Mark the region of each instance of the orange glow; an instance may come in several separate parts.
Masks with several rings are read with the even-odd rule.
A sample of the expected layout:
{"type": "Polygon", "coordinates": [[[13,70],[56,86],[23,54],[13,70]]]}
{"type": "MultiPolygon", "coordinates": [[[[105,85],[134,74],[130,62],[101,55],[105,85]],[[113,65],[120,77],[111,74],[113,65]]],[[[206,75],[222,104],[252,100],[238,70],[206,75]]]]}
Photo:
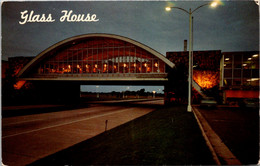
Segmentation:
{"type": "Polygon", "coordinates": [[[154,66],[157,67],[158,67],[158,63],[155,63],[154,66]]]}
{"type": "Polygon", "coordinates": [[[21,89],[19,88],[23,87],[23,85],[27,82],[25,81],[19,81],[15,84],[14,85],[15,90],[16,89],[21,89]]]}
{"type": "Polygon", "coordinates": [[[126,67],[128,66],[124,63],[123,66],[126,67]]]}
{"type": "Polygon", "coordinates": [[[200,71],[194,70],[193,73],[193,78],[196,83],[198,83],[198,85],[202,88],[208,88],[206,89],[212,88],[217,85],[219,84],[219,72],[211,71],[200,71]]]}

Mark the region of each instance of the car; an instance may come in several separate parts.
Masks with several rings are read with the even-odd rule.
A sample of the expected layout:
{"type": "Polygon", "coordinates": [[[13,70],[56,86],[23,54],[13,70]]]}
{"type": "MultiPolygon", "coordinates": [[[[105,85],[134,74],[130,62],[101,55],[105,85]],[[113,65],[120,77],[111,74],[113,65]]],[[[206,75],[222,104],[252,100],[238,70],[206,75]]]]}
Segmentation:
{"type": "Polygon", "coordinates": [[[216,107],[217,105],[217,104],[216,100],[212,97],[205,97],[201,100],[200,105],[202,107],[216,107]]]}
{"type": "Polygon", "coordinates": [[[253,108],[258,108],[259,106],[259,99],[257,98],[246,98],[248,99],[243,99],[239,104],[240,107],[253,108]]]}

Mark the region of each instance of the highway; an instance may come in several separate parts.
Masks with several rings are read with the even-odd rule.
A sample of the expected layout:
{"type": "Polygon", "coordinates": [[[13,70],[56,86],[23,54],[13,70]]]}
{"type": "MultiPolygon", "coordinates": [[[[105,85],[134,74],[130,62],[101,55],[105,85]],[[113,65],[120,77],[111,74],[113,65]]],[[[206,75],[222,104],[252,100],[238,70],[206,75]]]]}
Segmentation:
{"type": "Polygon", "coordinates": [[[2,119],[2,162],[6,165],[25,165],[71,146],[97,135],[105,131],[105,129],[109,130],[120,125],[144,115],[152,111],[157,107],[154,107],[163,105],[163,100],[130,100],[128,101],[109,101],[94,103],[88,107],[84,108],[37,114],[20,116],[8,117],[2,119]],[[107,126],[105,125],[107,120],[107,126]]]}

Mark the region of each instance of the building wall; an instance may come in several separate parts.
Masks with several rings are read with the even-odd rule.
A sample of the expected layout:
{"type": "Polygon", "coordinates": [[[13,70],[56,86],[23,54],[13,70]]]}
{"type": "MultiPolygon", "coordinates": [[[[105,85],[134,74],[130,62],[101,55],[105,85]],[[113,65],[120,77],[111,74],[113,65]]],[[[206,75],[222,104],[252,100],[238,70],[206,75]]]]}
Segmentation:
{"type": "MultiPolygon", "coordinates": [[[[214,51],[193,51],[193,80],[203,89],[210,89],[214,87],[219,86],[223,93],[223,99],[224,103],[230,99],[238,99],[240,100],[244,98],[259,98],[259,52],[257,51],[226,52],[222,52],[219,50],[214,51]]],[[[180,52],[167,52],[165,56],[177,66],[180,64],[184,64],[188,72],[189,58],[189,51],[182,51],[180,52]]],[[[198,93],[193,93],[194,95],[198,93]]]]}
{"type": "Polygon", "coordinates": [[[230,103],[234,105],[238,105],[241,101],[242,99],[253,98],[259,98],[259,52],[257,51],[245,51],[243,52],[223,52],[222,63],[221,68],[222,72],[221,83],[221,88],[223,91],[223,99],[224,103],[230,103]]]}
{"type": "Polygon", "coordinates": [[[249,51],[245,52],[223,52],[223,69],[222,88],[227,89],[251,89],[258,88],[259,86],[259,55],[258,51],[249,51]]]}
{"type": "MultiPolygon", "coordinates": [[[[220,60],[222,56],[221,51],[217,50],[212,50],[214,51],[194,51],[193,54],[193,79],[201,88],[205,88],[208,89],[219,85],[220,75],[220,60]]],[[[188,70],[189,62],[189,53],[188,51],[185,51],[181,52],[167,52],[165,56],[177,66],[182,63],[182,64],[186,64],[185,65],[188,70]]]]}

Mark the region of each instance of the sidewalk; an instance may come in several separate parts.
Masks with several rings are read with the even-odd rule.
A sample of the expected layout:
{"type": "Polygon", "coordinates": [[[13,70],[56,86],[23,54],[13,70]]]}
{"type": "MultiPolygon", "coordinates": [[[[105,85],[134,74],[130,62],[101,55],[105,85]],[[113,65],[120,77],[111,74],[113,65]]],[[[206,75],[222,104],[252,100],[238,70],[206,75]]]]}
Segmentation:
{"type": "Polygon", "coordinates": [[[258,135],[259,129],[259,119],[258,110],[243,109],[235,107],[227,107],[209,108],[207,109],[194,106],[193,108],[195,116],[202,130],[204,138],[205,138],[207,143],[211,150],[215,160],[219,164],[235,165],[248,164],[257,164],[259,156],[259,149],[258,151],[259,141],[258,135]]]}

